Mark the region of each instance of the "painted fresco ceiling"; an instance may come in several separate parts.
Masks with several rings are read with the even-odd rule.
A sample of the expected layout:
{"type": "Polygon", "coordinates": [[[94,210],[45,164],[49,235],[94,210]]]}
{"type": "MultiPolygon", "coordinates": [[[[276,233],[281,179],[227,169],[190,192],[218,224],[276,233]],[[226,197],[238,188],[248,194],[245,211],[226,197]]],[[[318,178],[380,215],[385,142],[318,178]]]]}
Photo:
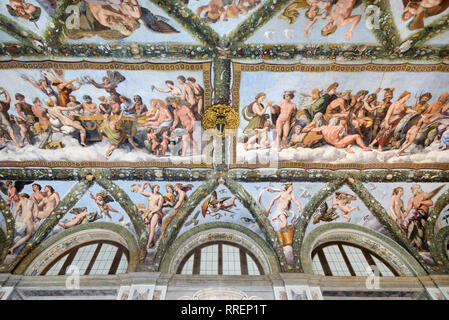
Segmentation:
{"type": "Polygon", "coordinates": [[[167,251],[183,236],[212,225],[232,225],[265,242],[276,256],[282,272],[302,272],[301,251],[304,239],[313,231],[347,224],[390,239],[409,252],[430,273],[448,273],[447,248],[449,192],[447,187],[449,163],[449,1],[367,0],[166,0],[4,0],[0,6],[0,117],[0,212],[0,271],[23,272],[29,254],[51,243],[51,238],[103,222],[130,232],[139,246],[139,270],[158,271],[167,251]]]}

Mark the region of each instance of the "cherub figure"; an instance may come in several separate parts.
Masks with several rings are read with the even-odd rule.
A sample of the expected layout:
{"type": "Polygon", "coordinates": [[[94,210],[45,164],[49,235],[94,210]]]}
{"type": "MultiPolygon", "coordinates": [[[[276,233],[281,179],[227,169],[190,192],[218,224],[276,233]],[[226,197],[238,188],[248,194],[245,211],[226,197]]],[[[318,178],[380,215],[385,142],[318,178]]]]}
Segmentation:
{"type": "Polygon", "coordinates": [[[170,139],[170,137],[168,132],[167,130],[163,132],[162,137],[162,141],[161,141],[159,149],[157,151],[157,156],[161,156],[159,155],[165,156],[168,146],[170,139]]]}
{"type": "Polygon", "coordinates": [[[159,151],[158,146],[159,148],[160,143],[157,138],[157,134],[155,130],[152,128],[147,128],[146,132],[147,131],[145,143],[148,147],[151,146],[151,150],[153,153],[157,153],[157,155],[159,155],[159,151]]]}
{"type": "Polygon", "coordinates": [[[124,216],[117,210],[113,208],[109,205],[110,202],[114,202],[114,199],[105,191],[98,193],[94,196],[90,190],[89,191],[90,197],[93,199],[99,208],[102,214],[106,215],[112,222],[112,218],[109,212],[114,212],[120,214],[121,218],[119,220],[120,222],[124,220],[124,216]]]}
{"type": "Polygon", "coordinates": [[[342,216],[347,219],[347,223],[351,221],[351,218],[347,215],[352,212],[356,210],[360,210],[359,206],[351,207],[348,206],[351,202],[356,200],[357,198],[356,197],[351,195],[344,192],[335,192],[335,202],[333,197],[330,198],[330,204],[332,205],[336,205],[340,210],[342,212],[342,216]]]}
{"type": "Polygon", "coordinates": [[[24,189],[25,185],[27,185],[33,183],[33,181],[17,181],[13,182],[8,180],[4,183],[0,181],[0,189],[4,194],[8,196],[8,198],[7,202],[9,206],[11,209],[20,201],[19,194],[24,189]]]}

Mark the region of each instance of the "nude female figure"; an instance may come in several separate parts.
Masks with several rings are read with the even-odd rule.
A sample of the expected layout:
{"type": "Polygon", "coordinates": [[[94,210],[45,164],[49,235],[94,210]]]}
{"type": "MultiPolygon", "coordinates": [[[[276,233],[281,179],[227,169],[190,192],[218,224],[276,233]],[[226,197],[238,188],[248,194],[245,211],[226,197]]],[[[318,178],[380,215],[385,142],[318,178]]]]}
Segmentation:
{"type": "Polygon", "coordinates": [[[178,183],[176,184],[175,185],[174,190],[176,194],[176,202],[173,208],[172,214],[165,219],[163,223],[162,230],[160,237],[161,238],[172,221],[175,217],[181,207],[187,200],[187,192],[193,189],[193,185],[189,184],[185,185],[178,183]]]}
{"type": "Polygon", "coordinates": [[[399,225],[401,224],[401,219],[404,212],[405,211],[404,207],[404,203],[402,199],[400,198],[404,195],[404,191],[402,187],[398,187],[393,190],[392,196],[390,200],[390,209],[389,214],[392,219],[399,225]]]}
{"type": "Polygon", "coordinates": [[[36,203],[30,199],[28,194],[20,194],[19,198],[20,198],[18,205],[14,211],[13,216],[14,220],[16,219],[18,212],[20,217],[17,223],[26,224],[26,235],[14,244],[8,251],[11,254],[13,254],[15,249],[19,247],[28,240],[31,236],[37,229],[35,222],[37,217],[37,213],[38,209],[36,203]]]}
{"type": "Polygon", "coordinates": [[[161,224],[162,220],[163,214],[161,210],[164,203],[164,199],[162,195],[159,191],[160,187],[157,185],[153,185],[151,193],[145,192],[144,191],[146,187],[151,185],[147,182],[141,185],[139,192],[142,195],[148,198],[148,206],[147,213],[145,219],[145,224],[147,224],[149,235],[146,248],[149,250],[155,246],[157,241],[156,234],[156,228],[157,224],[161,224]]]}
{"type": "Polygon", "coordinates": [[[293,215],[291,211],[291,202],[293,201],[297,206],[297,210],[300,214],[302,211],[302,207],[298,199],[294,196],[293,191],[293,184],[285,184],[284,187],[285,190],[280,192],[271,200],[267,209],[265,212],[265,216],[269,218],[272,225],[275,231],[284,230],[288,224],[287,217],[293,215]],[[270,213],[271,210],[274,204],[278,199],[279,201],[274,212],[270,213]]]}
{"type": "Polygon", "coordinates": [[[31,194],[31,199],[36,202],[37,205],[46,195],[45,193],[41,191],[41,187],[40,185],[35,183],[35,184],[32,185],[32,190],[34,191],[32,195],[31,194]]]}
{"type": "Polygon", "coordinates": [[[53,211],[60,201],[60,197],[58,192],[54,191],[53,187],[52,187],[48,185],[44,187],[44,189],[45,197],[41,200],[37,206],[38,208],[37,219],[41,220],[46,218],[53,211]]]}

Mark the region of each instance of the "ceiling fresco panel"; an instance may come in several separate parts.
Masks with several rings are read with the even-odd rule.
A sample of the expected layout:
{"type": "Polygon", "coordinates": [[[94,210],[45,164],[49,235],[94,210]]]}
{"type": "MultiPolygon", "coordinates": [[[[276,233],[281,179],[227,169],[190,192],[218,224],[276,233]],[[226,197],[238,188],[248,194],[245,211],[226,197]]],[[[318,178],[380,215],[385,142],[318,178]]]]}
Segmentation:
{"type": "Polygon", "coordinates": [[[443,135],[446,130],[441,115],[448,106],[448,93],[445,85],[449,80],[446,66],[406,65],[389,66],[385,65],[272,65],[264,64],[252,65],[236,64],[234,69],[233,98],[234,108],[238,109],[242,118],[237,136],[234,140],[234,166],[239,167],[251,167],[277,165],[288,167],[312,163],[333,164],[356,163],[360,165],[377,167],[425,165],[429,163],[439,163],[444,167],[448,158],[443,135]],[[329,126],[322,127],[324,122],[328,124],[332,117],[336,122],[332,124],[340,134],[345,134],[347,140],[334,139],[329,126]],[[280,110],[285,107],[286,111],[283,119],[280,110]],[[442,79],[437,84],[433,81],[437,78],[442,79]],[[389,119],[387,128],[384,119],[389,119]],[[432,69],[436,72],[422,72],[432,69]],[[268,79],[261,83],[258,79],[268,79]]]}
{"type": "Polygon", "coordinates": [[[138,65],[126,64],[33,64],[19,63],[15,69],[9,69],[5,64],[3,74],[16,81],[4,84],[3,103],[10,107],[9,116],[15,121],[12,126],[14,134],[2,147],[1,161],[63,161],[67,163],[91,161],[108,165],[107,161],[132,163],[145,162],[158,166],[165,162],[175,166],[205,166],[210,163],[211,149],[209,138],[205,136],[199,124],[204,111],[201,107],[210,103],[210,64],[188,64],[170,65],[142,64],[138,65]],[[192,79],[203,90],[197,104],[195,113],[178,113],[166,99],[174,93],[181,97],[187,78],[192,79]],[[194,151],[188,136],[199,142],[194,151]],[[27,136],[20,133],[21,127],[31,131],[27,136]],[[173,135],[165,129],[179,127],[173,135]],[[163,121],[158,121],[158,114],[164,112],[163,121]],[[189,133],[183,128],[188,124],[189,133]],[[38,109],[45,113],[40,117],[38,109]],[[46,116],[49,107],[51,116],[46,116]],[[68,106],[72,110],[62,110],[68,106]]]}

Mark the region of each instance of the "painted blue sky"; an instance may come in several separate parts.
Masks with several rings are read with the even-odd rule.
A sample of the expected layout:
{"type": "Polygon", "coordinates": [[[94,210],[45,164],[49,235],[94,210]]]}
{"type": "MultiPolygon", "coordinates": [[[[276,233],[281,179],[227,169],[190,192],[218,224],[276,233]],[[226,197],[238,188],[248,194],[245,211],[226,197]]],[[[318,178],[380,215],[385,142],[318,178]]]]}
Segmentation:
{"type": "MultiPolygon", "coordinates": [[[[154,85],[160,88],[166,89],[165,80],[172,80],[178,87],[176,80],[177,76],[182,75],[186,77],[193,76],[201,86],[203,83],[202,77],[203,75],[201,71],[173,71],[167,72],[163,71],[123,71],[118,71],[125,76],[126,80],[118,85],[117,92],[130,98],[136,95],[140,95],[144,103],[149,107],[150,99],[160,99],[164,100],[169,95],[166,93],[161,93],[155,90],[151,92],[151,86],[154,85]]],[[[33,77],[36,81],[40,76],[40,70],[16,70],[10,69],[2,71],[2,79],[0,79],[0,87],[5,87],[11,96],[12,101],[9,113],[17,115],[16,109],[13,105],[17,102],[14,97],[15,93],[19,92],[25,95],[27,102],[31,104],[34,97],[39,97],[43,101],[48,98],[43,93],[21,78],[20,75],[23,74],[33,77]]],[[[90,95],[94,101],[98,104],[98,96],[109,96],[104,90],[96,88],[92,85],[88,84],[83,86],[78,90],[72,93],[81,103],[83,95],[90,95]]],[[[84,76],[90,76],[99,84],[103,76],[106,76],[106,71],[90,70],[77,71],[73,70],[65,70],[65,77],[66,80],[84,76]]],[[[4,99],[3,95],[0,99],[4,99]]]]}

